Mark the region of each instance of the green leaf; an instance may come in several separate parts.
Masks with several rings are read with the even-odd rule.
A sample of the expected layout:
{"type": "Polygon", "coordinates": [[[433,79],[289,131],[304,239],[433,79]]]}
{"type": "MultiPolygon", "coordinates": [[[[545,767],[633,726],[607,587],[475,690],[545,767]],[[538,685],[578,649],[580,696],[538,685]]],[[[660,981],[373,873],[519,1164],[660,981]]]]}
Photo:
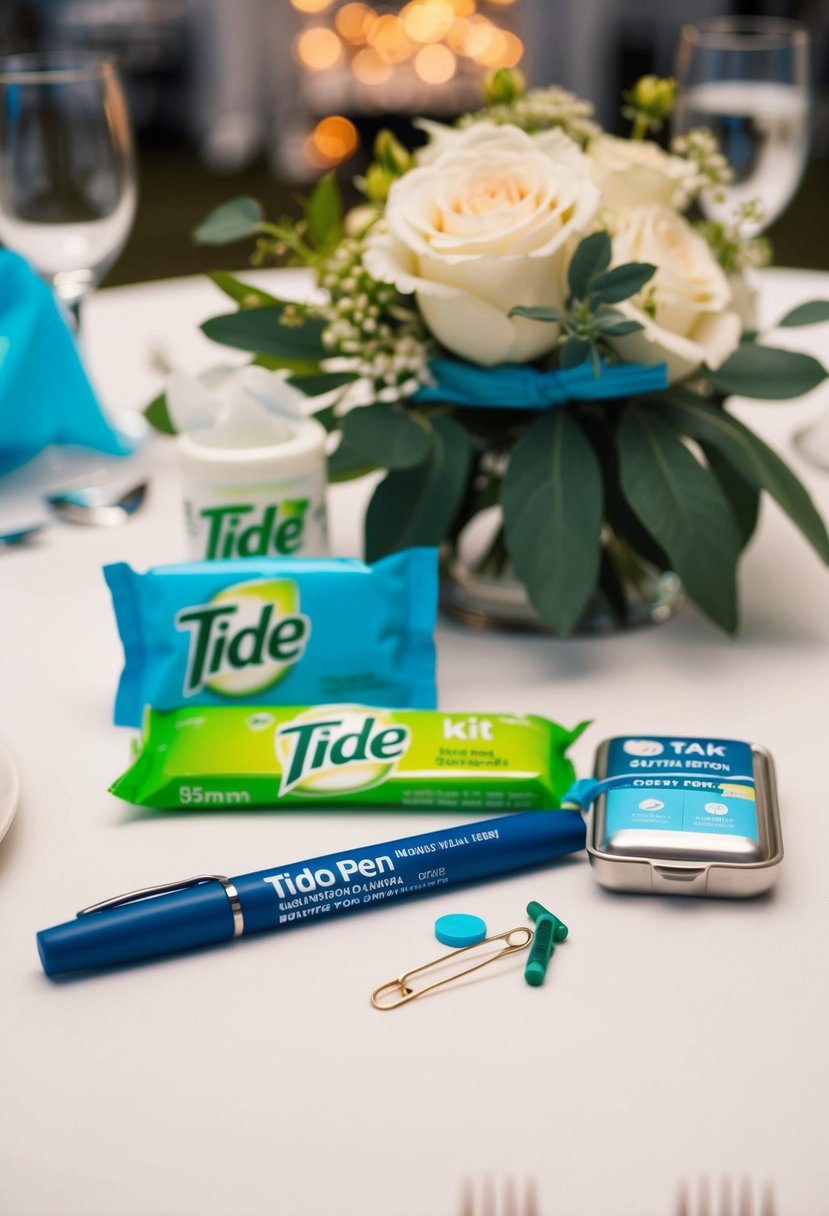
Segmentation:
{"type": "Polygon", "coordinates": [[[341,193],[334,173],[331,171],[322,176],[317,183],[308,201],[306,212],[308,224],[308,236],[314,248],[323,251],[333,248],[341,239],[343,234],[343,213],[341,193]]]}
{"type": "Polygon", "coordinates": [[[286,370],[291,372],[292,378],[309,378],[318,376],[320,372],[319,360],[290,359],[286,357],[274,357],[258,354],[251,361],[252,365],[263,367],[268,370],[286,370]]]}
{"type": "Polygon", "coordinates": [[[537,321],[548,322],[558,322],[564,319],[564,315],[561,311],[557,309],[538,306],[516,306],[509,310],[509,316],[520,316],[537,321]]]}
{"type": "Polygon", "coordinates": [[[243,282],[233,275],[224,271],[211,271],[208,275],[220,289],[243,308],[251,308],[275,305],[284,305],[284,302],[261,290],[243,282]]]}
{"type": "Polygon", "coordinates": [[[590,356],[592,345],[588,340],[570,336],[561,348],[560,357],[560,368],[567,370],[580,365],[590,356]]]}
{"type": "Polygon", "coordinates": [[[623,336],[643,329],[644,327],[640,322],[620,316],[599,315],[595,319],[595,327],[601,333],[607,336],[623,336]]]}
{"type": "Polygon", "coordinates": [[[577,299],[584,300],[590,289],[593,280],[604,272],[611,263],[611,240],[606,230],[591,234],[580,242],[571,260],[568,272],[568,286],[570,294],[577,299]]]}
{"type": "Polygon", "coordinates": [[[279,324],[285,306],[279,305],[241,311],[212,318],[200,327],[208,338],[228,346],[276,358],[303,361],[308,360],[317,361],[329,353],[323,345],[321,336],[326,324],[321,318],[309,317],[302,324],[289,326],[279,324]]]}
{"type": "Polygon", "coordinates": [[[740,552],[740,541],[730,507],[713,473],[693,456],[674,430],[654,412],[633,406],[625,408],[617,434],[620,462],[620,482],[624,494],[633,511],[665,551],[688,592],[702,610],[729,633],[737,628],[736,567],[740,552]]]}
{"type": "Polygon", "coordinates": [[[805,488],[777,454],[742,423],[728,413],[691,394],[674,391],[659,400],[653,408],[665,413],[666,417],[678,430],[708,447],[715,447],[743,477],[757,488],[768,492],[791,519],[825,562],[829,564],[829,538],[824,524],[805,488]]]}
{"type": "Polygon", "coordinates": [[[628,604],[623,581],[611,554],[606,547],[602,547],[598,586],[617,624],[623,626],[627,623],[628,611],[628,604]]]}
{"type": "Polygon", "coordinates": [[[342,424],[343,436],[348,445],[373,464],[392,470],[406,469],[422,463],[430,454],[434,441],[432,427],[423,415],[398,405],[379,404],[352,409],[345,417],[342,424]]]}
{"type": "Polygon", "coordinates": [[[144,410],[144,414],[148,422],[153,428],[161,433],[171,435],[176,434],[167,406],[166,394],[162,393],[153,400],[144,410]]]}
{"type": "Polygon", "coordinates": [[[708,373],[708,378],[714,390],[725,395],[734,394],[760,399],[783,399],[797,397],[811,390],[823,381],[827,374],[820,362],[811,356],[797,352],[749,343],[742,344],[717,371],[708,373]]]}
{"type": "Polygon", "coordinates": [[[512,564],[542,618],[558,633],[566,637],[575,628],[597,583],[600,563],[600,535],[602,515],[602,480],[598,457],[579,426],[565,410],[556,410],[534,421],[515,446],[503,481],[501,494],[506,541],[512,564]]]}
{"type": "Polygon", "coordinates": [[[350,447],[342,437],[339,445],[328,458],[328,480],[332,484],[356,479],[374,471],[378,467],[365,459],[363,454],[350,447]]]}
{"type": "Polygon", "coordinates": [[[591,301],[611,304],[621,302],[635,295],[653,277],[657,268],[653,264],[632,262],[617,267],[600,276],[591,284],[590,293],[591,301]]]}
{"type": "Polygon", "coordinates": [[[292,375],[288,381],[291,385],[308,396],[314,397],[327,393],[351,383],[357,378],[355,373],[350,372],[332,373],[323,372],[313,375],[292,375]]]}
{"type": "Polygon", "coordinates": [[[758,521],[760,492],[757,486],[743,476],[720,452],[715,446],[702,444],[702,448],[708,465],[716,478],[732,510],[740,539],[741,550],[745,549],[754,533],[758,521]]]}
{"type": "Polygon", "coordinates": [[[814,324],[829,321],[829,301],[821,300],[815,300],[803,304],[788,312],[778,323],[778,327],[794,327],[814,324]]]}
{"type": "Polygon", "coordinates": [[[253,236],[260,232],[264,219],[264,213],[260,204],[252,197],[238,197],[214,209],[197,227],[192,234],[195,243],[205,245],[222,245],[253,236]]]}
{"type": "Polygon", "coordinates": [[[433,421],[433,444],[428,458],[419,465],[389,472],[377,488],[369,504],[365,523],[366,557],[370,562],[395,551],[414,546],[439,544],[449,531],[464,496],[471,460],[471,444],[467,431],[450,417],[436,417],[433,421]]]}

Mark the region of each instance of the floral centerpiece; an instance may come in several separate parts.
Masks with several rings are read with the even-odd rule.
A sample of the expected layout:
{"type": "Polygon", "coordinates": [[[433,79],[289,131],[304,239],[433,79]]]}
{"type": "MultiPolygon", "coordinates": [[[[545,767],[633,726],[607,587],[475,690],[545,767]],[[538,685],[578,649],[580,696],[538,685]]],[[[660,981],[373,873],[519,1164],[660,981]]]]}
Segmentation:
{"type": "MultiPolygon", "coordinates": [[[[427,144],[411,154],[387,131],[377,137],[374,160],[360,184],[367,202],[345,216],[333,174],[322,178],[307,201],[303,220],[269,223],[254,199],[236,199],[211,214],[194,234],[206,246],[254,236],[256,265],[274,257],[313,268],[321,291],[312,304],[284,302],[221,271],[212,276],[239,308],[202,326],[209,338],[249,352],[315,399],[315,413],[332,433],[331,480],[382,470],[364,521],[368,559],[411,545],[441,545],[450,571],[471,526],[489,520],[477,571],[516,580],[541,621],[562,636],[573,632],[596,601],[624,623],[646,573],[676,572],[690,598],[723,629],[734,632],[738,621],[736,570],[755,527],[761,493],[770,494],[828,562],[828,534],[807,492],[777,455],[726,408],[729,394],[779,400],[807,392],[827,375],[818,360],[770,345],[755,328],[745,271],[768,258],[763,242],[741,240],[742,213],[729,225],[692,221],[694,199],[728,181],[729,168],[708,131],[694,131],[664,150],[653,138],[673,104],[673,82],[646,77],[626,96],[631,138],[607,135],[592,121],[590,105],[557,88],[525,91],[519,72],[499,71],[487,81],[486,106],[449,126],[423,121],[427,144]]],[[[780,319],[784,327],[828,318],[829,306],[815,301],[780,319]]],[[[169,424],[161,398],[148,413],[162,429],[169,424]]]]}

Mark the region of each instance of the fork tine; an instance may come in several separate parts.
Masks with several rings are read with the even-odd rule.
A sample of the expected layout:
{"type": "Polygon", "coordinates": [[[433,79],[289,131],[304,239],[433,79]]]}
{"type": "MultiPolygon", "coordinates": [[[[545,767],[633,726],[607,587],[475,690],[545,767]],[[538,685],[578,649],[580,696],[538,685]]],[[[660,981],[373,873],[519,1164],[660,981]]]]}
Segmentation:
{"type": "Polygon", "coordinates": [[[483,1181],[482,1197],[481,1216],[497,1216],[496,1205],[496,1195],[495,1184],[493,1176],[488,1174],[483,1181]]]}
{"type": "Polygon", "coordinates": [[[776,1208],[774,1200],[773,1189],[771,1182],[767,1182],[763,1188],[761,1201],[760,1216],[775,1216],[776,1208]]]}
{"type": "Polygon", "coordinates": [[[683,1179],[680,1183],[678,1188],[676,1212],[676,1216],[691,1216],[690,1197],[688,1183],[683,1179]]]}
{"type": "Polygon", "coordinates": [[[711,1192],[709,1180],[706,1176],[700,1179],[698,1189],[698,1212],[697,1216],[713,1216],[711,1198],[711,1192]]]}
{"type": "MultiPolygon", "coordinates": [[[[525,1196],[525,1216],[540,1216],[540,1208],[537,1185],[533,1178],[527,1181],[525,1196]]],[[[774,1216],[773,1212],[768,1214],[768,1216],[774,1216]]]]}
{"type": "Polygon", "coordinates": [[[540,1216],[540,1211],[537,1187],[534,1179],[529,1179],[522,1188],[513,1176],[507,1176],[499,1189],[492,1175],[485,1175],[477,1188],[473,1179],[469,1177],[463,1178],[461,1190],[460,1216],[540,1216]]]}
{"type": "Polygon", "coordinates": [[[698,1178],[695,1186],[691,1186],[686,1180],[682,1180],[678,1188],[675,1216],[777,1216],[772,1184],[766,1181],[761,1191],[756,1191],[750,1179],[745,1176],[737,1182],[727,1175],[721,1176],[716,1192],[708,1176],[703,1175],[698,1178]]]}
{"type": "Polygon", "coordinates": [[[738,1216],[752,1216],[753,1201],[752,1200],[752,1189],[750,1181],[747,1177],[743,1177],[740,1186],[738,1216]]]}
{"type": "MultiPolygon", "coordinates": [[[[734,1192],[733,1191],[731,1180],[728,1176],[723,1175],[720,1181],[720,1208],[718,1216],[734,1216],[734,1210],[732,1202],[734,1192]]],[[[752,1216],[749,1211],[748,1216],[752,1216]]],[[[745,1212],[741,1215],[745,1216],[745,1212]]]]}

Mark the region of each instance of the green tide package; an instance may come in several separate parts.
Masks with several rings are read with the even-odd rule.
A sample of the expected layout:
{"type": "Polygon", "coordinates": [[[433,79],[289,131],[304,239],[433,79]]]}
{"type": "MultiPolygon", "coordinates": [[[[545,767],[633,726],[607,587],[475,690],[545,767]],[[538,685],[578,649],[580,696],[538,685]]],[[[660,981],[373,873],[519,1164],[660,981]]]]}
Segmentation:
{"type": "Polygon", "coordinates": [[[147,711],[141,743],[131,768],[111,786],[112,793],[139,805],[168,809],[254,806],[377,805],[426,810],[509,811],[556,808],[575,775],[566,751],[588,723],[570,730],[538,716],[379,709],[365,706],[328,704],[309,707],[194,707],[168,712],[147,711]]]}

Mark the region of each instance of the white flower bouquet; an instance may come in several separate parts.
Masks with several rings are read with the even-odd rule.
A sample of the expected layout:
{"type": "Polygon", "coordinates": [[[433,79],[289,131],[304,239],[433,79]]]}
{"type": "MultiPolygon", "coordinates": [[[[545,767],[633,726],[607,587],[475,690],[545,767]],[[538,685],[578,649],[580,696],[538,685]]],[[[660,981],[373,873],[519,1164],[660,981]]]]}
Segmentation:
{"type": "MultiPolygon", "coordinates": [[[[673,83],[645,77],[626,97],[633,135],[620,140],[594,125],[589,105],[556,88],[525,92],[519,73],[499,71],[487,82],[487,106],[450,127],[423,121],[427,144],[411,154],[387,131],[377,138],[374,161],[360,183],[367,202],[344,217],[334,176],[320,179],[299,222],[269,223],[254,199],[236,199],[209,215],[194,235],[207,245],[256,236],[255,263],[276,256],[314,268],[326,302],[310,305],[280,301],[221,271],[212,275],[239,310],[206,322],[204,332],[216,341],[251,352],[264,367],[291,371],[291,384],[319,400],[316,415],[338,437],[329,462],[334,481],[385,469],[367,510],[364,539],[369,560],[409,545],[440,545],[451,556],[471,523],[485,512],[497,518],[479,567],[518,579],[542,623],[566,636],[598,599],[620,623],[628,620],[641,572],[675,572],[701,610],[728,632],[737,627],[736,565],[754,529],[762,492],[776,499],[826,562],[829,536],[805,489],[777,455],[726,409],[729,394],[782,399],[805,393],[826,377],[822,365],[809,356],[775,348],[756,332],[745,270],[768,257],[763,242],[741,240],[741,214],[729,225],[692,221],[694,199],[728,180],[729,169],[708,132],[694,131],[666,151],[650,137],[671,109],[673,83]]],[[[782,326],[829,318],[829,305],[816,300],[781,319],[782,326]]],[[[148,412],[162,429],[169,424],[161,399],[148,412]]]]}

